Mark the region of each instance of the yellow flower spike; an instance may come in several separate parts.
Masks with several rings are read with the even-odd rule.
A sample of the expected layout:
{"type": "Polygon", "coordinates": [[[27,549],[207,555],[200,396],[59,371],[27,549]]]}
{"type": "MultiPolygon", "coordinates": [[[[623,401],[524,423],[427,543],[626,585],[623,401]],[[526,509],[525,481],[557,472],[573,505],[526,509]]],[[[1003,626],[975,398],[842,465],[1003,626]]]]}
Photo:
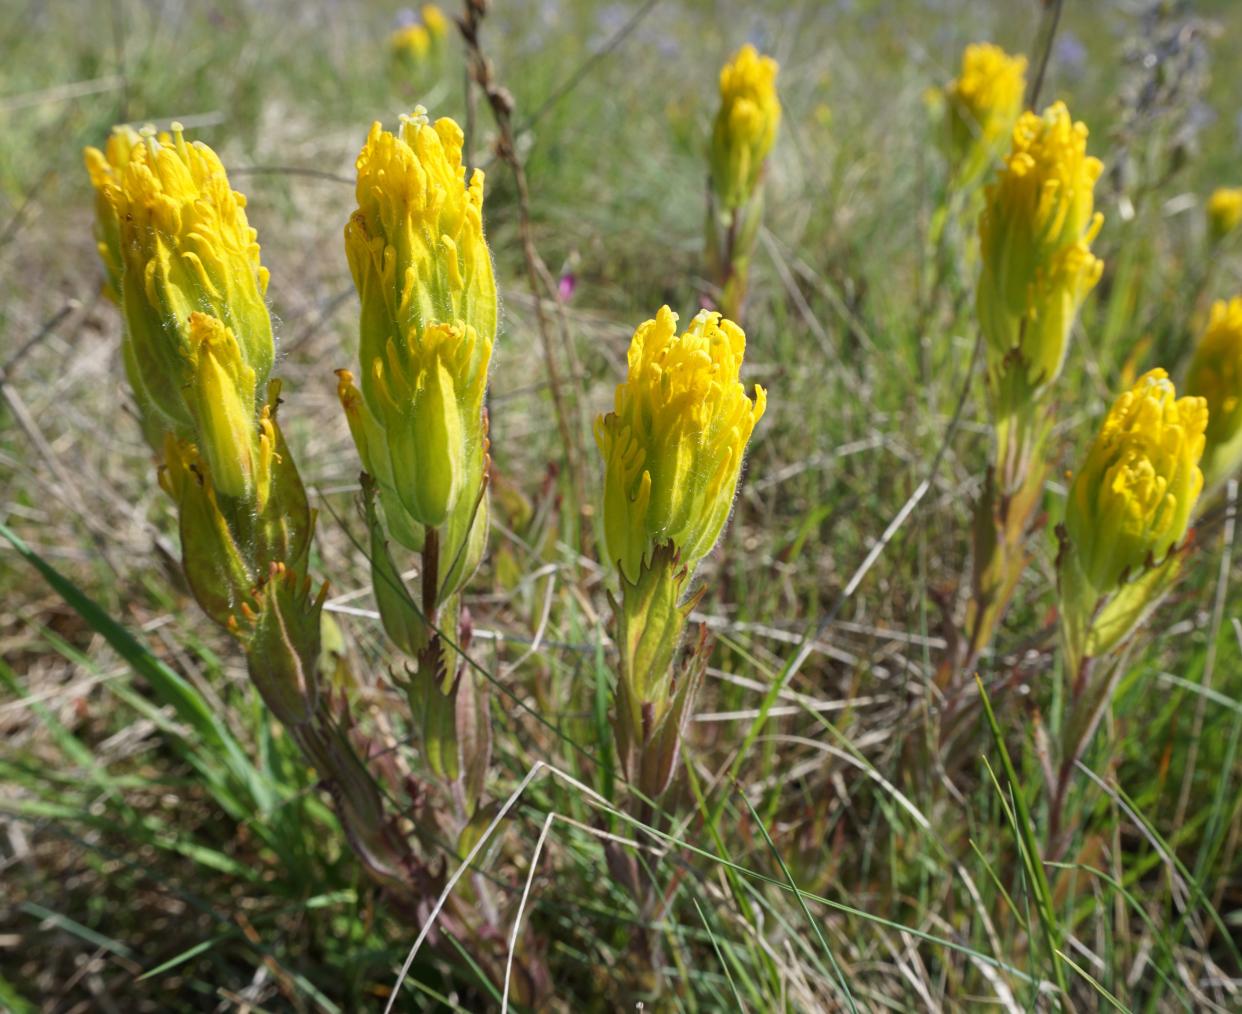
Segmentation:
{"type": "Polygon", "coordinates": [[[775,141],[781,116],[781,107],[775,85],[779,67],[775,59],[760,55],[753,45],[745,44],[722,70],[720,76],[721,104],[714,123],[710,158],[713,189],[725,209],[739,208],[752,196],[760,178],[765,160],[775,141]]]}
{"type": "Polygon", "coordinates": [[[394,56],[399,60],[416,65],[426,58],[430,51],[432,43],[432,37],[427,27],[421,24],[415,23],[397,28],[390,37],[389,44],[394,56]]]}
{"type": "Polygon", "coordinates": [[[1066,516],[1066,532],[1083,574],[1098,596],[1106,595],[1160,563],[1182,542],[1204,479],[1199,463],[1204,450],[1209,408],[1202,397],[1178,397],[1166,371],[1154,368],[1115,401],[1071,486],[1066,516]]]}
{"type": "Polygon", "coordinates": [[[444,13],[437,5],[428,3],[421,7],[420,14],[422,22],[434,42],[438,43],[444,40],[449,32],[450,24],[449,20],[444,13]]]}
{"type": "Polygon", "coordinates": [[[270,474],[270,434],[264,451],[259,441],[255,412],[255,371],[243,361],[241,347],[232,332],[220,321],[206,314],[194,312],[190,314],[189,325],[193,374],[185,396],[194,420],[198,443],[217,491],[233,498],[255,498],[257,485],[264,471],[270,474]]]}
{"type": "Polygon", "coordinates": [[[1242,222],[1242,188],[1219,188],[1211,194],[1206,207],[1210,241],[1216,243],[1235,230],[1242,222]]]}
{"type": "Polygon", "coordinates": [[[1099,279],[1103,266],[1088,249],[1102,223],[1102,215],[1094,210],[1094,186],[1102,171],[1102,162],[1086,154],[1087,127],[1072,120],[1065,104],[1057,102],[1040,115],[1023,113],[1013,131],[1013,146],[995,183],[986,188],[986,206],[980,220],[982,270],[977,293],[977,313],[988,347],[991,371],[1009,370],[1015,358],[1032,393],[1055,381],[1063,364],[1070,330],[1083,300],[1099,279]]]}
{"type": "MultiPolygon", "coordinates": [[[[463,131],[446,117],[432,123],[420,106],[395,135],[374,124],[358,160],[357,207],[345,229],[346,251],[362,304],[360,339],[362,413],[351,409],[348,384],[343,399],[361,452],[384,493],[394,493],[405,511],[407,535],[419,525],[440,526],[460,502],[477,500],[483,480],[483,399],[496,329],[497,299],[491,260],[482,232],[483,173],[476,169],[467,184],[462,158],[463,131]]],[[[392,526],[402,523],[391,516],[392,495],[385,495],[385,514],[392,526]]]]}
{"type": "Polygon", "coordinates": [[[144,142],[138,132],[127,126],[115,126],[102,151],[88,146],[84,151],[84,160],[88,174],[95,191],[95,233],[99,255],[104,264],[107,277],[105,292],[109,299],[119,304],[123,266],[121,253],[120,226],[115,208],[106,195],[107,188],[118,186],[120,175],[128,164],[133,153],[144,142]]]}
{"type": "Polygon", "coordinates": [[[766,391],[757,385],[753,401],[739,381],[746,336],[737,325],[708,310],[700,311],[685,334],[676,336],[677,315],[666,306],[636,330],[629,351],[627,380],[617,387],[614,411],[596,419],[595,435],[605,466],[604,523],[607,552],[630,582],[638,581],[642,566],[660,545],[672,544],[690,571],[714,546],[732,506],[746,445],[766,405],[766,391]]]}
{"type": "Polygon", "coordinates": [[[215,317],[236,336],[244,362],[254,371],[259,389],[270,371],[274,354],[271,320],[264,300],[269,273],[260,265],[256,231],[247,224],[244,196],[232,190],[217,154],[201,142],[187,143],[179,124],[174,124],[171,138],[158,138],[152,128],[144,129],[141,143],[132,146],[124,163],[104,173],[99,156],[87,153],[88,164],[109,218],[102,218],[101,232],[106,235],[109,221],[115,220],[122,268],[121,302],[126,321],[125,359],[132,387],[142,404],[158,410],[165,428],[189,437],[193,422],[184,398],[192,355],[188,318],[196,310],[215,317]]]}
{"type": "Polygon", "coordinates": [[[1227,301],[1218,301],[1213,304],[1207,326],[1197,345],[1187,376],[1186,392],[1206,400],[1209,415],[1205,435],[1204,470],[1206,486],[1210,489],[1235,472],[1242,463],[1242,296],[1227,301]]]}
{"type": "Polygon", "coordinates": [[[945,87],[942,94],[947,114],[950,152],[959,185],[968,185],[980,177],[1000,153],[1021,113],[1026,85],[1027,59],[1022,55],[1010,56],[1001,47],[988,43],[976,43],[967,46],[963,52],[960,75],[945,87]]]}

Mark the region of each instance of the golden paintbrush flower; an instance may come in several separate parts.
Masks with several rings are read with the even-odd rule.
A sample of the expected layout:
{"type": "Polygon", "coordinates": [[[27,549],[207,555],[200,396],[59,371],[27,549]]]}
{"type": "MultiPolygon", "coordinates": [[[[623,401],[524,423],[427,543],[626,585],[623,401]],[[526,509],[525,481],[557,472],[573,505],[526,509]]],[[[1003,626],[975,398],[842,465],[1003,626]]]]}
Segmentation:
{"type": "Polygon", "coordinates": [[[677,316],[666,306],[636,330],[629,351],[627,380],[617,387],[614,411],[598,418],[594,433],[605,464],[604,525],[608,555],[632,583],[657,547],[670,543],[690,570],[714,545],[732,507],[746,444],[766,405],[766,391],[757,385],[753,402],[738,379],[745,349],[745,335],[737,325],[708,310],[700,311],[685,334],[676,335],[677,316]]]}
{"type": "Polygon", "coordinates": [[[1242,188],[1219,188],[1211,194],[1206,207],[1210,238],[1213,243],[1218,242],[1242,224],[1242,188]]]}
{"type": "Polygon", "coordinates": [[[1204,471],[1206,484],[1209,489],[1234,472],[1242,462],[1242,296],[1228,301],[1216,301],[1212,307],[1208,324],[1198,343],[1187,375],[1186,386],[1187,393],[1203,398],[1207,404],[1209,416],[1205,433],[1204,471]]]}
{"type": "Polygon", "coordinates": [[[1026,85],[1025,74],[1028,65],[1025,56],[1010,56],[1001,47],[988,43],[973,43],[964,48],[960,75],[944,88],[943,95],[947,114],[950,152],[960,186],[971,183],[984,173],[1003,148],[1022,110],[1026,85]]]}
{"type": "Polygon", "coordinates": [[[1163,369],[1150,370],[1114,402],[1071,485],[1066,516],[1066,531],[1084,576],[1098,595],[1105,595],[1159,563],[1182,542],[1204,481],[1199,462],[1204,450],[1209,408],[1202,397],[1177,398],[1174,386],[1163,369]]]}
{"type": "Polygon", "coordinates": [[[1103,264],[1088,249],[1102,223],[1102,215],[1094,210],[1094,186],[1103,168],[1099,160],[1086,154],[1087,127],[1072,121],[1066,106],[1058,101],[1040,115],[1024,112],[1013,132],[1013,146],[995,183],[987,188],[985,209],[980,220],[982,270],[977,293],[977,313],[987,343],[992,374],[1016,371],[1032,393],[1055,381],[1064,361],[1070,330],[1083,300],[1100,278],[1103,264]]]}
{"type": "Polygon", "coordinates": [[[420,16],[423,24],[434,42],[440,42],[447,36],[450,25],[449,20],[439,6],[429,3],[423,5],[420,10],[420,16]]]}
{"type": "Polygon", "coordinates": [[[603,522],[607,559],[620,570],[620,600],[614,604],[620,662],[612,724],[622,765],[643,794],[657,798],[672,780],[681,737],[708,656],[702,637],[683,667],[677,663],[683,631],[698,596],[685,594],[699,562],[714,546],[732,508],[746,445],[766,406],[766,392],[756,385],[753,401],[739,380],[746,339],[740,327],[714,312],[700,310],[685,333],[677,336],[677,316],[665,305],[655,319],[638,326],[629,348],[627,378],[616,390],[614,411],[598,417],[594,434],[604,462],[603,522]]]}
{"type": "Polygon", "coordinates": [[[714,123],[711,147],[711,166],[712,186],[721,205],[728,209],[738,208],[751,197],[759,180],[765,160],[775,141],[781,115],[781,108],[775,85],[779,65],[772,58],[760,55],[753,45],[746,44],[723,69],[720,75],[721,104],[714,123]]]}
{"type": "MultiPolygon", "coordinates": [[[[87,162],[101,202],[100,229],[105,247],[111,223],[115,222],[121,269],[121,300],[126,322],[125,359],[130,382],[144,410],[158,411],[162,428],[189,437],[195,421],[184,397],[193,380],[194,345],[190,331],[190,314],[201,311],[215,318],[235,336],[242,362],[255,373],[255,390],[262,390],[274,358],[271,319],[264,299],[269,275],[260,263],[256,231],[247,222],[244,196],[231,189],[223,166],[213,150],[200,142],[186,142],[179,124],[173,124],[171,139],[160,140],[149,128],[124,160],[88,149],[87,162]]],[[[127,142],[127,134],[114,141],[118,154],[127,142]]]]}
{"type": "MultiPolygon", "coordinates": [[[[482,230],[483,173],[476,169],[467,186],[461,158],[462,132],[454,120],[443,118],[431,124],[421,106],[412,117],[404,117],[399,135],[387,132],[376,122],[358,159],[357,208],[345,229],[346,251],[362,306],[360,330],[361,400],[351,406],[350,383],[341,384],[359,450],[382,488],[389,484],[413,525],[439,526],[463,503],[476,504],[483,480],[486,433],[481,411],[496,327],[497,301],[491,261],[482,230]]],[[[386,514],[393,500],[385,497],[386,514]]]]}
{"type": "Polygon", "coordinates": [[[395,59],[417,66],[431,50],[432,40],[429,30],[422,24],[414,23],[399,27],[390,36],[389,45],[395,59]]]}
{"type": "Polygon", "coordinates": [[[346,252],[362,303],[360,326],[360,391],[348,371],[340,371],[339,394],[366,470],[375,478],[389,534],[415,552],[425,548],[426,529],[437,528],[440,596],[444,600],[470,576],[483,554],[486,539],[488,443],[483,404],[497,321],[497,299],[491,261],[482,230],[483,173],[476,169],[467,185],[462,159],[463,132],[450,118],[431,123],[420,106],[395,135],[374,124],[358,160],[357,208],[345,229],[346,252]]]}

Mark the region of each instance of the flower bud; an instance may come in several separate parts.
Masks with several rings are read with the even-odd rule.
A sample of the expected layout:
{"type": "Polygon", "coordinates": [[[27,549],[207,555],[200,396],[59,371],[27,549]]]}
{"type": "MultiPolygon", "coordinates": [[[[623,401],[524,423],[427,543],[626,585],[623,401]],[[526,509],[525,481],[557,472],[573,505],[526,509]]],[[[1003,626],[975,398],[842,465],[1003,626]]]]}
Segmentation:
{"type": "Polygon", "coordinates": [[[775,141],[781,115],[781,108],[775,85],[779,65],[772,58],[760,55],[753,45],[747,44],[723,68],[720,75],[721,104],[714,123],[711,146],[711,167],[712,187],[721,205],[728,210],[738,208],[751,197],[761,176],[765,160],[775,141]]]}
{"type": "Polygon", "coordinates": [[[1228,301],[1216,301],[1212,307],[1207,327],[1200,339],[1191,362],[1186,381],[1186,393],[1205,399],[1208,409],[1208,419],[1205,434],[1204,470],[1206,486],[1210,489],[1233,473],[1242,463],[1242,296],[1228,301]]]}
{"type": "Polygon", "coordinates": [[[1242,222],[1242,188],[1219,188],[1212,193],[1207,203],[1207,211],[1209,238],[1213,244],[1217,243],[1237,228],[1242,222]]]}
{"type": "Polygon", "coordinates": [[[960,76],[944,87],[943,96],[947,121],[950,156],[959,186],[969,185],[982,176],[1002,151],[1022,110],[1026,83],[1026,56],[1011,56],[998,46],[988,43],[975,43],[967,46],[963,52],[960,76]]]}
{"type": "Polygon", "coordinates": [[[1159,564],[1182,542],[1204,479],[1198,463],[1204,451],[1208,409],[1203,397],[1178,397],[1164,369],[1151,370],[1115,401],[1070,488],[1065,524],[1069,543],[1084,576],[1099,597],[1159,564]]]}
{"type": "Polygon", "coordinates": [[[986,206],[980,220],[982,270],[977,293],[977,312],[988,349],[991,375],[1016,370],[1032,394],[1056,380],[1064,361],[1070,330],[1083,300],[1100,278],[1103,264],[1088,249],[1102,223],[1102,215],[1093,210],[1093,188],[1103,168],[1099,160],[1086,155],[1087,128],[1072,121],[1066,106],[1058,101],[1041,115],[1023,113],[1013,131],[1013,146],[995,183],[986,189],[986,206]]]}
{"type": "Polygon", "coordinates": [[[604,526],[607,552],[630,582],[635,582],[656,548],[670,542],[690,571],[712,549],[728,516],[736,490],[746,444],[766,405],[766,391],[757,385],[753,402],[738,379],[745,348],[745,334],[736,324],[706,310],[700,311],[685,334],[676,335],[677,316],[666,306],[636,330],[629,351],[627,380],[617,388],[614,411],[596,419],[595,436],[605,464],[604,495],[604,526]]]}
{"type": "Polygon", "coordinates": [[[264,299],[269,273],[260,265],[257,233],[247,222],[244,196],[231,190],[224,169],[214,151],[200,142],[186,143],[179,124],[174,124],[172,142],[159,140],[149,128],[124,161],[105,173],[99,156],[86,155],[101,200],[100,229],[106,247],[111,222],[117,223],[122,306],[126,321],[125,359],[131,385],[145,412],[154,408],[166,429],[184,437],[192,436],[194,420],[184,394],[192,385],[194,345],[188,320],[196,310],[214,317],[235,336],[243,362],[254,372],[256,387],[261,390],[272,365],[274,349],[270,317],[264,299]]]}
{"type": "Polygon", "coordinates": [[[217,319],[206,314],[195,312],[189,318],[192,372],[185,399],[194,419],[196,438],[217,491],[229,497],[257,500],[261,492],[265,500],[269,485],[272,449],[270,434],[261,434],[255,411],[255,372],[242,359],[241,347],[232,332],[217,319]]]}

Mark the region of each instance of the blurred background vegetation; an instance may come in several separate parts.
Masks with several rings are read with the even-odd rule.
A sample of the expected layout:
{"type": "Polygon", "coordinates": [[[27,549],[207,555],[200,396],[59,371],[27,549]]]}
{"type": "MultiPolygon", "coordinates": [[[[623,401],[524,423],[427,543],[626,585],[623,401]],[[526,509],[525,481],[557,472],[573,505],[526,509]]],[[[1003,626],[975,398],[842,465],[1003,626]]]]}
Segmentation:
{"type": "MultiPolygon", "coordinates": [[[[733,521],[703,576],[717,651],[690,736],[679,833],[698,848],[677,860],[678,893],[664,933],[669,1009],[1030,1008],[1237,1009],[1242,1005],[1242,638],[1238,562],[1222,506],[1204,514],[1187,576],[1138,643],[1070,805],[1076,846],[1050,876],[1065,952],[1049,954],[1021,862],[1016,792],[1042,821],[1035,725],[1060,706],[1050,534],[1046,534],[981,676],[1006,735],[998,741],[973,701],[952,738],[941,728],[945,617],[959,611],[967,580],[970,514],[988,455],[987,411],[967,372],[975,339],[970,222],[933,249],[928,224],[945,195],[945,163],[925,94],[954,76],[964,44],[986,39],[1036,58],[1040,3],[945,0],[757,2],[514,0],[492,4],[482,42],[513,97],[539,252],[561,283],[570,344],[559,351],[593,496],[597,481],[589,421],[609,404],[632,329],[666,301],[686,319],[701,300],[706,145],[721,63],[748,39],[778,59],[785,120],[769,169],[765,226],[751,272],[747,375],[771,392],[733,521]],[[937,459],[958,404],[962,418],[923,497],[855,587],[846,586],[937,459]],[[1071,968],[1071,998],[1058,1002],[1047,989],[1057,962],[1071,968]],[[1017,785],[1002,776],[1001,741],[1016,765],[1017,785]]],[[[607,683],[605,576],[590,562],[591,506],[563,503],[566,452],[555,424],[517,229],[516,192],[484,103],[470,111],[457,41],[437,66],[395,72],[386,41],[402,15],[397,2],[0,2],[0,519],[71,583],[53,590],[3,543],[0,580],[0,1008],[66,1011],[370,1009],[385,1002],[412,935],[375,905],[310,777],[260,708],[231,644],[204,625],[180,581],[172,519],[123,389],[117,310],[102,298],[82,146],[100,143],[115,122],[180,122],[220,153],[259,233],[277,327],[284,424],[321,515],[317,572],[330,578],[341,652],[394,751],[415,752],[375,677],[389,655],[372,614],[356,502],[358,464],[335,395],[333,369],[356,362],[356,301],[341,246],[355,157],[372,119],[392,124],[417,103],[469,125],[470,158],[489,173],[485,219],[504,306],[490,396],[498,524],[471,602],[483,663],[499,682],[494,798],[503,800],[538,759],[607,791],[597,703],[607,683]]],[[[1053,44],[1042,99],[1065,98],[1107,168],[1097,191],[1105,277],[1086,305],[1058,394],[1057,474],[1074,461],[1122,378],[1153,365],[1181,369],[1210,301],[1242,292],[1240,245],[1207,257],[1202,203],[1216,185],[1242,185],[1242,4],[1116,1],[1067,5],[1053,44]]],[[[546,814],[557,812],[527,913],[566,1009],[611,1010],[625,1002],[632,899],[611,883],[599,837],[610,821],[563,780],[536,780],[511,815],[496,883],[520,891],[546,814]]],[[[401,1009],[493,1007],[462,963],[424,958],[410,972],[401,1009]]],[[[1055,523],[1065,487],[1054,480],[1045,507],[1055,523]]]]}

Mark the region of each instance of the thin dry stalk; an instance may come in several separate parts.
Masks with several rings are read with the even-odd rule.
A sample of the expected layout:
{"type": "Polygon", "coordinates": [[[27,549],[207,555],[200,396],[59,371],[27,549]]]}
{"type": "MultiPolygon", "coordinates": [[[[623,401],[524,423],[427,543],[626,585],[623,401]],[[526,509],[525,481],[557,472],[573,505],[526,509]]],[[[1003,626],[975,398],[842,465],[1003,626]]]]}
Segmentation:
{"type": "MultiPolygon", "coordinates": [[[[586,503],[585,484],[582,472],[583,455],[577,401],[567,394],[563,384],[546,301],[551,300],[556,306],[554,282],[534,243],[528,183],[523,162],[517,148],[513,126],[514,101],[512,95],[497,78],[492,64],[482,51],[479,35],[481,23],[489,6],[489,0],[464,0],[464,13],[457,23],[466,47],[471,75],[486,97],[497,127],[496,154],[512,170],[517,192],[519,233],[559,432],[565,451],[572,492],[579,511],[586,503]]],[[[569,360],[571,377],[581,375],[575,361],[576,355],[563,313],[559,316],[559,330],[564,351],[569,360]]]]}

